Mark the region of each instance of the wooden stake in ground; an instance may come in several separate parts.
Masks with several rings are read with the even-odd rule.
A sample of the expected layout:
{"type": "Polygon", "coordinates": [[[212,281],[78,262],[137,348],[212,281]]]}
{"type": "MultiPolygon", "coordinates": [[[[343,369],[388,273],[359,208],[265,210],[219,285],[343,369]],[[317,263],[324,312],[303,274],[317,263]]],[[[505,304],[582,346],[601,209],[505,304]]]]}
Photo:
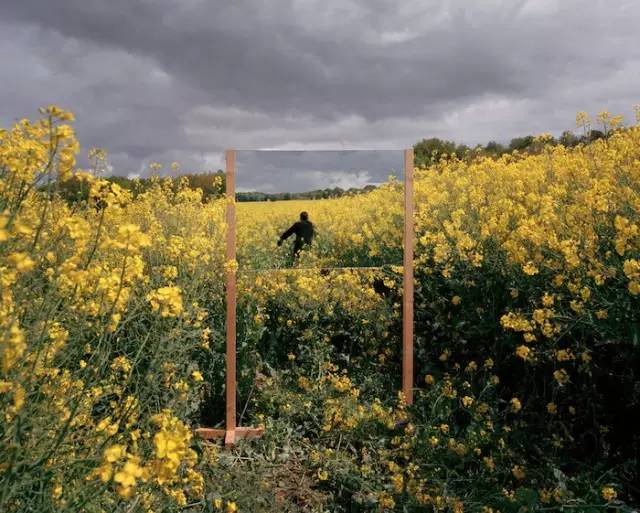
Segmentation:
{"type": "Polygon", "coordinates": [[[260,436],[263,432],[262,428],[236,427],[236,377],[236,371],[237,367],[236,358],[237,351],[236,346],[237,273],[236,266],[236,225],[235,198],[235,150],[226,150],[226,223],[227,227],[226,240],[226,377],[226,414],[225,429],[200,428],[195,431],[202,437],[208,439],[224,437],[225,447],[229,448],[233,446],[237,439],[260,436]]]}
{"type": "Polygon", "coordinates": [[[226,150],[226,223],[227,227],[226,244],[226,261],[227,265],[226,274],[226,425],[225,446],[231,446],[235,441],[236,415],[236,310],[237,303],[236,290],[236,271],[235,267],[236,255],[236,223],[235,200],[235,150],[226,150]]]}
{"type": "Polygon", "coordinates": [[[413,270],[414,242],[414,213],[413,180],[414,158],[413,149],[405,149],[404,154],[404,213],[403,262],[403,340],[402,363],[402,388],[407,404],[413,404],[413,382],[414,378],[413,353],[414,331],[414,281],[413,270]]]}

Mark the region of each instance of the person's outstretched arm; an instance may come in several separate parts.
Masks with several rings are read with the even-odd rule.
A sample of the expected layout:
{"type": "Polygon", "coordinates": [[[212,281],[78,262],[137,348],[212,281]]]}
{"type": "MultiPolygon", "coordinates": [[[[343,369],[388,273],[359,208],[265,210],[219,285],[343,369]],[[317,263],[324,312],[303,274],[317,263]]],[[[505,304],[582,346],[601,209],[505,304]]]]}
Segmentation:
{"type": "Polygon", "coordinates": [[[283,241],[287,239],[293,234],[296,232],[297,224],[299,223],[294,223],[292,226],[281,235],[278,241],[278,245],[281,245],[283,241]]]}

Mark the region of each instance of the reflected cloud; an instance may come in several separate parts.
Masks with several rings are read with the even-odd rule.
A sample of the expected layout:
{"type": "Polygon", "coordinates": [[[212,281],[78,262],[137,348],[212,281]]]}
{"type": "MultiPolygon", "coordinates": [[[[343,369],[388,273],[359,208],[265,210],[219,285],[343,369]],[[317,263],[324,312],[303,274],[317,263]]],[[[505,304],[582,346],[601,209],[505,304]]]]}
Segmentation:
{"type": "Polygon", "coordinates": [[[297,193],[325,189],[339,188],[345,190],[353,188],[360,189],[371,185],[376,186],[386,181],[390,175],[401,176],[403,165],[403,153],[399,150],[383,150],[371,151],[367,150],[315,151],[251,151],[243,150],[236,153],[236,188],[237,192],[297,193]]]}

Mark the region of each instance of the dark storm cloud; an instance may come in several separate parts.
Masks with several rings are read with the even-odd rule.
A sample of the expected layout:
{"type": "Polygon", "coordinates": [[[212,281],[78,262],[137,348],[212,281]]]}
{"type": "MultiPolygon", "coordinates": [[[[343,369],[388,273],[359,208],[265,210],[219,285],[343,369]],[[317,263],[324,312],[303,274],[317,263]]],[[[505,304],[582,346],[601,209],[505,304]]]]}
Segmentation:
{"type": "MultiPolygon", "coordinates": [[[[224,147],[287,149],[403,148],[423,137],[438,136],[473,143],[543,131],[558,132],[571,126],[577,110],[608,110],[631,117],[631,106],[637,102],[640,51],[636,36],[640,5],[635,0],[612,3],[603,1],[493,0],[485,2],[348,0],[298,1],[110,0],[0,1],[0,121],[4,126],[17,117],[31,116],[42,103],[57,103],[75,111],[82,145],[107,147],[115,173],[143,173],[150,160],[183,162],[183,169],[219,168],[224,147]]],[[[344,169],[336,162],[327,169],[344,169]]]]}

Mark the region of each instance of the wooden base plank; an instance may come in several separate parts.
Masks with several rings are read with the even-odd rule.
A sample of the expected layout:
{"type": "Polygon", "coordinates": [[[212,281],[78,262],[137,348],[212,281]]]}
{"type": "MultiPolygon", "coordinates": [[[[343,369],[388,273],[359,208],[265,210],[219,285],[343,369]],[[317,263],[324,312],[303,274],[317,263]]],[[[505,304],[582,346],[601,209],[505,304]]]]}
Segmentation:
{"type": "Polygon", "coordinates": [[[224,439],[225,447],[229,448],[235,445],[236,441],[242,439],[248,439],[260,437],[264,434],[264,427],[237,427],[233,430],[229,430],[203,427],[195,430],[196,434],[202,438],[207,440],[220,439],[224,439]]]}
{"type": "Polygon", "coordinates": [[[224,438],[225,434],[225,429],[205,428],[197,428],[195,431],[197,435],[204,439],[211,440],[211,439],[224,438]]]}
{"type": "Polygon", "coordinates": [[[236,427],[235,433],[236,439],[247,439],[261,437],[264,433],[264,427],[236,427]]]}

